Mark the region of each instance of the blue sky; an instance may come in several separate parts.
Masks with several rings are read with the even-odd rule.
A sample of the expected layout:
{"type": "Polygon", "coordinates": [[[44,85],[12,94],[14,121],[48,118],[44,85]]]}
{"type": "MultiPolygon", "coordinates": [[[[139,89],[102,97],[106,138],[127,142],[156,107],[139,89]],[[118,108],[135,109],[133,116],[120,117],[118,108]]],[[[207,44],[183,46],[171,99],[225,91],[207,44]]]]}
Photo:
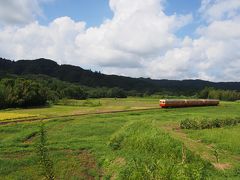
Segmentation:
{"type": "Polygon", "coordinates": [[[0,2],[0,56],[11,59],[34,59],[42,57],[54,60],[60,64],[70,64],[75,65],[109,74],[116,74],[134,77],[148,77],[156,79],[201,79],[215,81],[240,81],[240,56],[239,52],[240,44],[240,0],[9,0],[0,2]]]}
{"type": "Polygon", "coordinates": [[[196,20],[199,18],[198,10],[200,6],[201,8],[201,0],[167,0],[165,6],[165,13],[169,15],[176,13],[179,14],[187,14],[191,13],[195,19],[195,21],[193,21],[185,27],[178,31],[177,34],[177,35],[182,37],[187,35],[190,36],[195,36],[194,32],[196,28],[200,25],[200,20],[196,20]]]}
{"type": "Polygon", "coordinates": [[[86,22],[88,27],[95,26],[99,26],[105,19],[110,18],[114,15],[113,14],[109,7],[109,1],[107,0],[56,0],[51,2],[43,4],[43,9],[45,16],[45,18],[39,17],[40,23],[45,24],[47,24],[58,17],[65,16],[71,17],[73,20],[78,21],[84,21],[86,22]]]}
{"type": "MultiPolygon", "coordinates": [[[[85,21],[88,28],[89,27],[98,26],[103,23],[104,19],[112,19],[113,13],[109,6],[109,0],[54,0],[56,1],[51,1],[47,3],[43,4],[44,17],[39,17],[39,22],[46,25],[58,17],[65,16],[71,17],[74,21],[85,21]]],[[[164,11],[167,15],[178,14],[187,14],[191,13],[196,19],[198,16],[198,10],[201,5],[201,0],[167,0],[164,5],[165,7],[164,11]]],[[[188,25],[177,32],[177,35],[182,37],[187,35],[190,36],[194,36],[194,31],[199,25],[200,21],[194,21],[188,25]]]]}

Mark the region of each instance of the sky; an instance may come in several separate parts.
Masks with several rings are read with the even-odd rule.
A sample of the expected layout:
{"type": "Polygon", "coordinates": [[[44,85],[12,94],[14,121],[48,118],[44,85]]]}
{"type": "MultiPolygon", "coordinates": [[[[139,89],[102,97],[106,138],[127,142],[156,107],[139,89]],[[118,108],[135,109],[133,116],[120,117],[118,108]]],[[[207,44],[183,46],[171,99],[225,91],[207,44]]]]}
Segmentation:
{"type": "Polygon", "coordinates": [[[7,58],[12,60],[46,58],[51,59],[61,64],[70,64],[108,74],[115,74],[134,77],[143,77],[155,79],[200,79],[212,81],[240,81],[240,0],[130,0],[17,0],[0,0],[0,57],[7,58]]]}

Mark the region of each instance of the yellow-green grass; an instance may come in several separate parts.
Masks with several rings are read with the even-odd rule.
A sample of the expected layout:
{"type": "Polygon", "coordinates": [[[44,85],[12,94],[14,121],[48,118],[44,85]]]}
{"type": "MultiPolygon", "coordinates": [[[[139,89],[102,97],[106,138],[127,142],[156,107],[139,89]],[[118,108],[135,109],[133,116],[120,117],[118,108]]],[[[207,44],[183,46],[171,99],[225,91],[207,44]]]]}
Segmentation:
{"type": "MultiPolygon", "coordinates": [[[[69,115],[83,114],[90,113],[101,112],[118,111],[129,110],[144,109],[159,108],[158,99],[150,98],[133,98],[121,99],[108,98],[104,99],[100,99],[80,100],[64,100],[64,102],[60,101],[59,105],[54,105],[50,107],[37,108],[19,109],[14,109],[4,110],[0,111],[0,113],[5,112],[9,113],[22,114],[27,114],[35,116],[48,117],[53,117],[69,115]]],[[[232,117],[231,111],[235,112],[235,108],[231,103],[225,102],[221,102],[220,106],[216,107],[199,107],[204,116],[210,115],[214,117],[220,117],[218,116],[224,117],[228,116],[228,115],[232,117]],[[203,112],[204,110],[209,111],[214,111],[215,108],[219,110],[216,115],[203,112]]],[[[191,108],[185,108],[177,110],[180,112],[187,112],[182,116],[186,116],[191,108]]],[[[164,112],[167,111],[174,113],[177,109],[163,109],[164,112]]],[[[196,110],[199,108],[192,108],[196,110]]],[[[197,112],[197,117],[199,114],[197,112]]],[[[194,116],[194,111],[193,114],[194,116]]]]}
{"type": "MultiPolygon", "coordinates": [[[[34,116],[52,118],[51,117],[65,116],[68,115],[74,115],[90,113],[96,113],[116,111],[132,110],[141,109],[146,109],[157,108],[159,107],[158,103],[158,99],[138,98],[117,99],[111,98],[108,98],[104,99],[99,99],[77,100],[62,100],[57,104],[59,105],[55,105],[48,107],[33,108],[21,109],[15,109],[1,110],[0,113],[8,113],[16,114],[16,116],[19,114],[20,116],[15,118],[20,118],[24,117],[20,115],[20,114],[24,114],[29,116],[25,116],[26,117],[34,116]]],[[[14,118],[13,116],[9,118],[7,116],[6,118],[2,116],[2,119],[0,117],[0,120],[7,120],[14,118]]]]}
{"type": "Polygon", "coordinates": [[[200,140],[205,143],[210,145],[214,145],[220,150],[226,150],[232,153],[240,156],[240,140],[239,142],[240,136],[240,125],[236,125],[238,126],[231,126],[227,127],[210,129],[198,130],[185,130],[186,133],[189,134],[190,137],[196,140],[200,140]]]}
{"type": "Polygon", "coordinates": [[[33,117],[36,116],[32,114],[22,113],[7,112],[0,112],[0,121],[5,120],[7,120],[19,119],[33,117]]]}
{"type": "MultiPolygon", "coordinates": [[[[93,115],[77,117],[54,118],[44,123],[47,135],[47,146],[49,150],[49,156],[54,165],[54,172],[57,179],[84,179],[86,174],[99,180],[99,176],[104,179],[117,178],[129,179],[131,174],[138,178],[147,173],[148,177],[157,177],[156,170],[167,170],[160,164],[172,165],[177,164],[177,170],[182,170],[187,173],[195,172],[194,178],[197,179],[195,175],[204,175],[210,179],[239,179],[240,176],[239,171],[240,165],[233,165],[230,170],[220,171],[215,170],[207,161],[202,172],[198,170],[203,167],[202,162],[199,158],[192,155],[188,156],[191,163],[186,163],[186,169],[181,169],[182,154],[177,153],[177,157],[173,147],[176,147],[176,150],[181,151],[181,140],[163,133],[166,126],[171,125],[178,126],[180,121],[184,118],[189,117],[239,117],[240,109],[239,103],[229,102],[221,102],[220,106],[214,107],[205,107],[158,109],[146,111],[109,114],[93,115]],[[109,144],[112,138],[119,134],[125,139],[120,142],[122,148],[114,150],[109,144]],[[96,162],[88,156],[82,157],[86,150],[95,157],[96,162]],[[92,166],[96,163],[94,167],[100,167],[101,170],[97,170],[92,166]],[[172,155],[177,158],[177,160],[172,159],[172,155]]],[[[31,123],[23,123],[0,126],[0,179],[17,179],[20,177],[24,179],[42,179],[43,175],[39,166],[39,159],[36,146],[39,142],[39,135],[41,122],[33,122],[31,123]]],[[[105,109],[128,109],[151,105],[158,108],[158,99],[134,98],[116,100],[114,99],[105,99],[101,100],[101,106],[89,107],[80,105],[69,106],[59,105],[48,108],[26,109],[11,110],[7,112],[13,112],[35,114],[39,114],[44,116],[64,114],[69,114],[79,111],[96,111],[100,108],[105,109]]],[[[235,151],[219,145],[219,141],[214,141],[206,135],[205,137],[199,135],[195,137],[193,132],[187,132],[193,140],[199,140],[207,147],[209,143],[203,139],[210,140],[220,150],[224,150],[226,154],[235,152],[236,157],[240,156],[235,151]]],[[[226,138],[222,138],[220,142],[230,145],[236,141],[230,141],[229,138],[234,138],[229,135],[230,131],[221,131],[221,129],[215,129],[213,130],[222,134],[226,134],[226,138]]],[[[233,131],[237,138],[239,136],[238,125],[233,131]]],[[[224,162],[232,163],[231,158],[225,157],[224,162]]],[[[210,130],[208,135],[212,134],[210,130]]],[[[97,102],[98,100],[90,100],[97,102]]]]}

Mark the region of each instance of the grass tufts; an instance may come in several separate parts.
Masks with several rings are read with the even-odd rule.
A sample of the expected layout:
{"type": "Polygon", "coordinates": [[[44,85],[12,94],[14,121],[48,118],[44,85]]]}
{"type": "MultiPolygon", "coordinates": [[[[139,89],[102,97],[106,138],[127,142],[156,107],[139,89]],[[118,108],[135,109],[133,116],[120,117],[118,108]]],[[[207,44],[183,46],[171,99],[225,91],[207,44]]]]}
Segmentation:
{"type": "Polygon", "coordinates": [[[109,146],[112,150],[125,152],[126,157],[124,158],[128,160],[126,164],[122,169],[119,175],[120,179],[177,179],[175,178],[184,179],[200,179],[208,177],[208,170],[211,169],[211,165],[207,162],[203,161],[199,156],[195,155],[189,150],[179,141],[174,139],[168,134],[157,128],[157,124],[153,121],[148,121],[144,120],[141,121],[130,123],[125,126],[112,136],[109,143],[109,146]]]}
{"type": "Polygon", "coordinates": [[[47,139],[46,130],[43,123],[41,123],[40,130],[40,140],[37,146],[37,150],[39,158],[40,165],[43,173],[46,179],[51,180],[55,179],[53,168],[53,163],[49,156],[49,151],[47,147],[47,139]]]}
{"type": "Polygon", "coordinates": [[[219,128],[227,126],[234,126],[240,123],[240,119],[239,117],[237,118],[213,118],[215,119],[200,117],[202,118],[187,118],[181,121],[180,124],[181,129],[204,129],[219,128]]]}

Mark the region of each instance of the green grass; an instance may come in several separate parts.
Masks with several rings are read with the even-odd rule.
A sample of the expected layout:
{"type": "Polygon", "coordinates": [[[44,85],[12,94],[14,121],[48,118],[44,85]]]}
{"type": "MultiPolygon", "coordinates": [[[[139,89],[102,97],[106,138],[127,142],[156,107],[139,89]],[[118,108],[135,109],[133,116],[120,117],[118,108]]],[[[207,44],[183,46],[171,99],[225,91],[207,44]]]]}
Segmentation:
{"type": "Polygon", "coordinates": [[[212,144],[216,145],[217,148],[220,149],[226,150],[235,154],[240,155],[240,140],[239,142],[240,136],[240,125],[232,127],[227,127],[216,129],[195,130],[190,131],[186,131],[190,136],[191,138],[195,139],[199,139],[208,144],[212,144]]]}
{"type": "Polygon", "coordinates": [[[62,100],[56,105],[54,105],[50,107],[34,108],[20,109],[14,109],[0,110],[0,120],[10,120],[24,117],[23,115],[30,117],[30,116],[41,117],[52,117],[70,115],[90,113],[103,112],[115,111],[130,110],[141,109],[158,108],[158,99],[146,98],[139,99],[139,98],[116,99],[113,99],[108,98],[104,99],[99,99],[77,100],[62,100]],[[4,115],[6,114],[10,114],[11,112],[11,116],[9,115],[4,115]]]}
{"type": "Polygon", "coordinates": [[[121,152],[123,158],[128,160],[122,168],[118,176],[122,179],[200,179],[212,176],[210,173],[213,168],[210,164],[201,160],[199,156],[194,155],[191,151],[185,148],[185,147],[180,141],[176,140],[162,130],[157,127],[158,125],[156,121],[146,120],[142,120],[140,121],[136,121],[125,126],[119,131],[114,134],[110,140],[109,145],[113,150],[121,152]]]}
{"type": "Polygon", "coordinates": [[[195,130],[200,129],[204,129],[221,128],[227,126],[235,126],[240,123],[240,117],[234,118],[229,117],[224,119],[216,118],[217,119],[212,119],[203,117],[197,118],[196,117],[191,119],[187,118],[185,119],[180,122],[180,127],[183,129],[195,129],[195,130]]]}
{"type": "MultiPolygon", "coordinates": [[[[182,153],[183,144],[182,140],[168,133],[164,128],[169,125],[178,126],[181,120],[187,117],[191,118],[198,117],[222,118],[229,117],[239,117],[240,113],[240,108],[239,103],[229,102],[221,102],[220,106],[216,107],[202,107],[167,109],[159,109],[144,111],[74,117],[56,118],[44,122],[44,126],[46,131],[46,146],[48,150],[49,158],[53,163],[53,170],[54,174],[57,179],[86,179],[90,177],[98,178],[103,177],[106,179],[113,177],[117,179],[143,179],[144,175],[148,179],[157,179],[161,177],[176,179],[176,173],[183,179],[201,179],[200,177],[215,179],[239,179],[240,175],[239,173],[240,167],[236,164],[232,163],[230,157],[225,159],[224,162],[229,161],[232,165],[231,169],[223,171],[215,170],[211,164],[195,153],[195,149],[186,148],[186,158],[182,164],[184,157],[182,153]]],[[[40,139],[41,122],[26,123],[10,124],[0,126],[0,179],[42,179],[44,174],[40,167],[38,151],[38,146],[40,139]]],[[[130,98],[126,99],[110,99],[90,100],[90,103],[83,103],[87,101],[74,101],[75,105],[59,105],[48,108],[22,109],[8,110],[9,113],[18,113],[37,114],[41,116],[54,116],[64,114],[71,114],[77,111],[86,112],[94,112],[102,110],[130,109],[146,107],[158,107],[158,99],[150,98],[130,98]],[[92,105],[100,101],[99,106],[92,105]]],[[[200,130],[183,130],[194,140],[200,140],[207,147],[209,143],[215,145],[218,150],[225,151],[239,158],[239,126],[225,128],[200,130]]],[[[68,103],[72,103],[71,99],[68,103]]]]}

